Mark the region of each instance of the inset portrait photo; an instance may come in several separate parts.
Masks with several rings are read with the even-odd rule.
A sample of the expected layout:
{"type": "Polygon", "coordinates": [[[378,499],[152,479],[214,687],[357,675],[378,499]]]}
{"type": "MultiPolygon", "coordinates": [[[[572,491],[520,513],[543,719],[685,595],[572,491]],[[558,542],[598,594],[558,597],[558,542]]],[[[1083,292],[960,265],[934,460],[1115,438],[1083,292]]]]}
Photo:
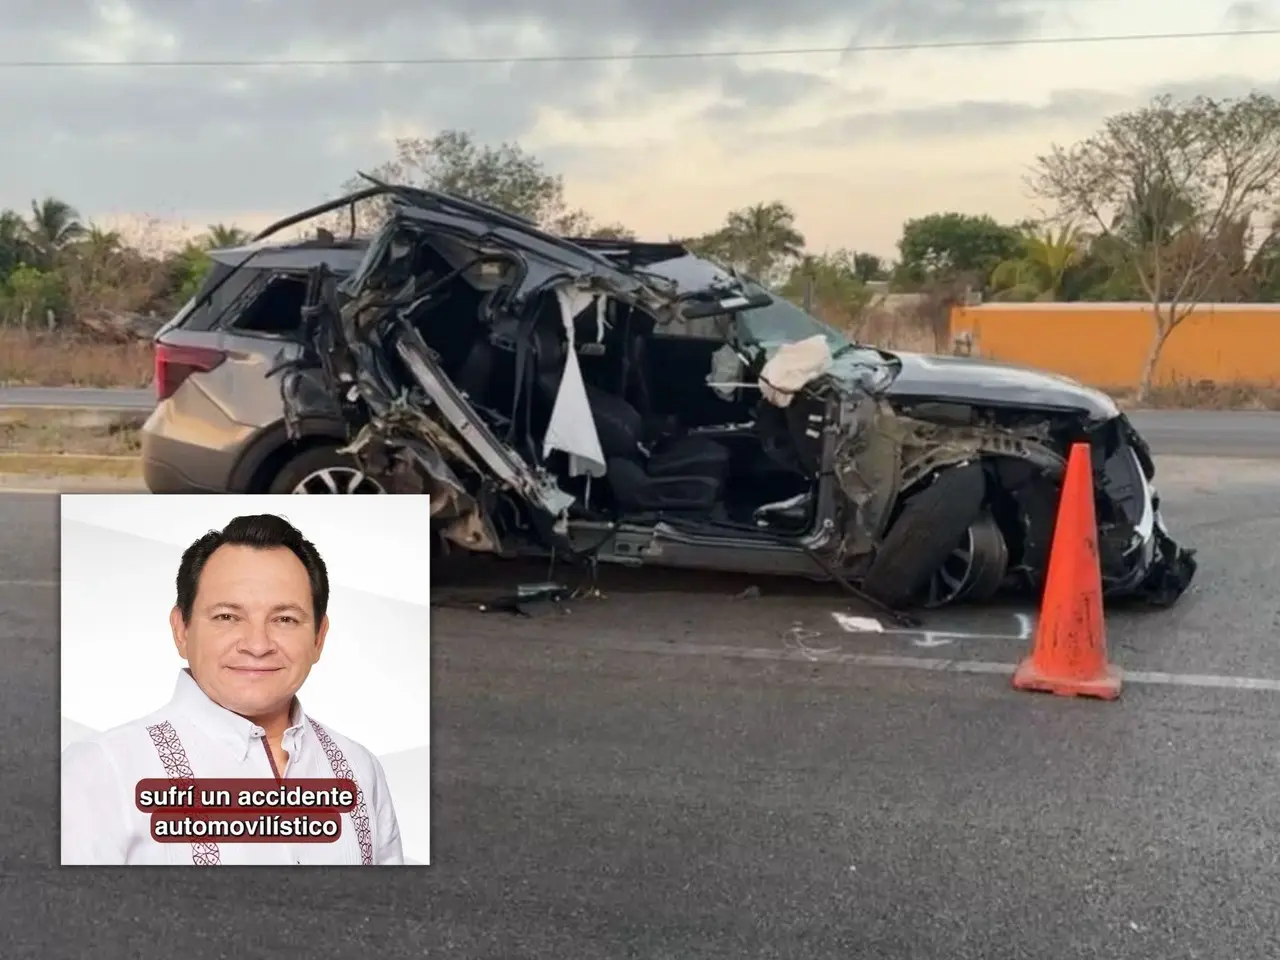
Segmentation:
{"type": "Polygon", "coordinates": [[[61,495],[61,861],[63,865],[425,865],[430,863],[430,511],[428,497],[403,496],[65,494],[61,495]]]}

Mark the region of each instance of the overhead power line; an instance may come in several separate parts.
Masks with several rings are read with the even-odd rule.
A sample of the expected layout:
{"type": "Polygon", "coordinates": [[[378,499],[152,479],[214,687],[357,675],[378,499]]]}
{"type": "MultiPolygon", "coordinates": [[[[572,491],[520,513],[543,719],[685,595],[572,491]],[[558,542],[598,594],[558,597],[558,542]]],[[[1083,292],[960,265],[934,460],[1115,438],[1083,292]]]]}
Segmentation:
{"type": "Polygon", "coordinates": [[[606,54],[459,57],[353,58],[211,59],[100,61],[80,59],[70,60],[0,60],[0,68],[21,69],[98,68],[106,67],[136,69],[152,68],[339,67],[374,66],[450,66],[500,64],[599,62],[751,58],[1011,47],[1056,46],[1109,43],[1130,43],[1280,35],[1280,29],[1264,29],[1027,38],[898,43],[796,48],[642,52],[606,54]]]}

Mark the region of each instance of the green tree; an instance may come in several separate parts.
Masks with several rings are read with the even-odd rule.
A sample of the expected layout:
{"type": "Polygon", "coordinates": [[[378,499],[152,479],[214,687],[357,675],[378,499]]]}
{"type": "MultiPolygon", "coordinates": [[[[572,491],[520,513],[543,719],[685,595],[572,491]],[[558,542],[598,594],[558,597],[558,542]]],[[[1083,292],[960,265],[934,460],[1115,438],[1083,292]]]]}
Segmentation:
{"type": "Polygon", "coordinates": [[[988,215],[977,216],[951,212],[946,212],[909,220],[905,223],[899,245],[898,279],[902,284],[917,285],[932,281],[966,280],[982,285],[998,263],[1018,257],[1023,240],[1016,229],[1002,225],[988,215]]]}
{"type": "Polygon", "coordinates": [[[190,242],[168,258],[168,270],[167,285],[173,292],[174,299],[180,303],[184,303],[196,294],[211,268],[213,262],[205,245],[197,242],[190,242]]]}
{"type": "Polygon", "coordinates": [[[123,238],[118,231],[104,229],[91,222],[78,239],[68,246],[80,254],[101,259],[106,259],[120,252],[123,246],[123,238]]]}
{"type": "Polygon", "coordinates": [[[856,255],[847,250],[841,249],[830,253],[805,255],[794,265],[779,291],[783,296],[846,329],[856,330],[863,312],[870,300],[870,291],[858,274],[856,255]]]}
{"type": "Polygon", "coordinates": [[[138,313],[153,305],[162,288],[163,270],[158,259],[143,252],[136,243],[127,243],[121,233],[89,223],[80,238],[66,245],[59,253],[55,270],[61,285],[61,311],[74,323],[80,326],[103,322],[103,318],[138,313]]]}
{"type": "Polygon", "coordinates": [[[1062,297],[1064,301],[1127,302],[1144,299],[1144,295],[1132,272],[1126,267],[1122,253],[1118,252],[1112,238],[1105,235],[1099,236],[1081,230],[1081,245],[1077,259],[1065,272],[1062,279],[1062,297]]]}
{"type": "Polygon", "coordinates": [[[781,200],[741,208],[730,212],[721,228],[709,234],[683,241],[692,251],[745,274],[767,285],[784,280],[787,271],[804,252],[805,236],[797,229],[795,213],[781,200]]]}
{"type": "Polygon", "coordinates": [[[858,278],[865,283],[889,279],[889,269],[882,258],[876,255],[868,253],[858,253],[853,255],[854,271],[858,278]]]}
{"type": "Polygon", "coordinates": [[[807,291],[814,297],[835,301],[852,301],[861,295],[865,287],[858,275],[852,254],[848,250],[840,249],[830,253],[804,255],[791,268],[787,279],[780,289],[783,296],[800,302],[807,291]]]}
{"type": "Polygon", "coordinates": [[[32,253],[30,246],[28,228],[21,215],[15,211],[6,209],[0,212],[0,282],[22,263],[28,262],[32,253]]]}
{"type": "Polygon", "coordinates": [[[111,284],[119,279],[122,272],[119,265],[134,251],[126,250],[119,232],[104,229],[91,223],[59,250],[56,261],[56,268],[68,290],[73,308],[87,303],[99,296],[104,283],[111,284]]]}
{"type": "Polygon", "coordinates": [[[590,226],[586,235],[593,239],[636,240],[636,234],[622,223],[613,223],[590,226]]]}
{"type": "Polygon", "coordinates": [[[1280,180],[1280,102],[1258,93],[1224,101],[1202,96],[1179,102],[1163,95],[1142,108],[1112,116],[1096,134],[1069,147],[1057,146],[1039,158],[1030,182],[1037,195],[1055,205],[1061,217],[1094,224],[1110,255],[1136,279],[1152,308],[1153,338],[1140,374],[1138,400],[1147,397],[1163,346],[1174,329],[1233,272],[1241,227],[1271,209],[1280,180]]]}
{"type": "MultiPolygon", "coordinates": [[[[599,228],[584,210],[571,208],[566,201],[563,176],[549,172],[542,161],[517,144],[505,142],[496,146],[479,143],[467,131],[447,130],[428,138],[403,138],[396,141],[394,158],[368,172],[384,181],[431,188],[483,202],[525,218],[550,231],[563,235],[587,236],[600,229],[627,232],[618,223],[599,228]]],[[[357,230],[369,230],[382,220],[388,208],[384,197],[366,202],[357,213],[357,230]]],[[[349,230],[349,215],[343,214],[331,218],[334,233],[349,230]]],[[[343,185],[347,192],[368,186],[368,182],[357,176],[343,185]]]]}
{"type": "Polygon", "coordinates": [[[1065,299],[1064,293],[1068,272],[1080,263],[1086,250],[1080,231],[1069,223],[1055,233],[1051,230],[1042,232],[1038,229],[1028,230],[1022,238],[1022,247],[1017,256],[1003,261],[991,273],[990,286],[998,300],[1053,301],[1065,299]]]}
{"type": "Polygon", "coordinates": [[[1275,217],[1271,222],[1268,229],[1248,267],[1248,275],[1251,282],[1251,290],[1253,298],[1262,302],[1274,303],[1280,300],[1280,217],[1275,217]]]}
{"type": "Polygon", "coordinates": [[[57,310],[61,299],[61,277],[56,273],[43,271],[33,265],[21,264],[6,277],[3,291],[5,304],[4,317],[5,323],[25,328],[43,323],[46,311],[57,310]]]}

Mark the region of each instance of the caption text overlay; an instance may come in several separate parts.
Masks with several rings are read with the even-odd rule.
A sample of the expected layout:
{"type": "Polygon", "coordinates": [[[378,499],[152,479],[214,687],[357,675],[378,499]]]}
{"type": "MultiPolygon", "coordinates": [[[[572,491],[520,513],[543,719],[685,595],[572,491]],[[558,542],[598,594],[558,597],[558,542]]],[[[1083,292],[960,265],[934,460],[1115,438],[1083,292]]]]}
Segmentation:
{"type": "Polygon", "coordinates": [[[155,778],[139,780],[135,788],[135,805],[139,811],[151,814],[151,836],[158,842],[278,843],[287,842],[334,842],[342,834],[341,814],[356,807],[357,785],[349,779],[301,779],[282,781],[271,779],[204,779],[172,780],[155,778]]]}

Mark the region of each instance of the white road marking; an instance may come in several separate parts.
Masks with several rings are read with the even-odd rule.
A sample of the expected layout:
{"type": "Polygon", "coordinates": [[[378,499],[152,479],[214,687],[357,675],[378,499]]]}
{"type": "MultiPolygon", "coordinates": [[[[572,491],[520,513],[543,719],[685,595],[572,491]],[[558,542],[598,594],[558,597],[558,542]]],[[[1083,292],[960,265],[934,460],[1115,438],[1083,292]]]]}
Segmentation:
{"type": "Polygon", "coordinates": [[[59,586],[59,581],[53,580],[23,579],[0,579],[0,587],[41,587],[52,588],[59,586]]]}
{"type": "Polygon", "coordinates": [[[1250,690],[1272,692],[1280,692],[1280,680],[1275,679],[1217,675],[1177,674],[1161,672],[1136,671],[1130,672],[1121,671],[1123,680],[1133,683],[1208,688],[1250,690]]]}
{"type": "Polygon", "coordinates": [[[931,631],[926,631],[917,635],[912,636],[911,645],[922,648],[931,648],[947,646],[957,639],[973,639],[969,637],[957,637],[956,635],[931,631]]]}
{"type": "Polygon", "coordinates": [[[845,632],[857,634],[864,633],[883,634],[908,637],[912,646],[922,648],[935,648],[949,645],[955,641],[983,640],[1027,641],[1031,636],[1034,625],[1033,616],[1025,613],[1011,614],[1018,626],[1017,633],[1006,633],[941,629],[911,628],[888,628],[873,618],[850,615],[834,611],[831,616],[845,632]]]}
{"type": "Polygon", "coordinates": [[[876,618],[849,615],[835,611],[832,616],[845,632],[864,633],[884,633],[884,626],[876,618]]]}
{"type": "MultiPolygon", "coordinates": [[[[967,674],[1012,676],[1017,664],[974,660],[832,652],[824,650],[785,648],[753,648],[692,643],[636,642],[610,642],[586,645],[585,649],[599,649],[611,652],[699,657],[719,657],[727,659],[757,661],[820,663],[826,664],[967,674]]],[[[1244,690],[1280,693],[1280,679],[1198,674],[1182,674],[1146,671],[1128,671],[1121,669],[1122,680],[1127,684],[1244,690]]]]}

